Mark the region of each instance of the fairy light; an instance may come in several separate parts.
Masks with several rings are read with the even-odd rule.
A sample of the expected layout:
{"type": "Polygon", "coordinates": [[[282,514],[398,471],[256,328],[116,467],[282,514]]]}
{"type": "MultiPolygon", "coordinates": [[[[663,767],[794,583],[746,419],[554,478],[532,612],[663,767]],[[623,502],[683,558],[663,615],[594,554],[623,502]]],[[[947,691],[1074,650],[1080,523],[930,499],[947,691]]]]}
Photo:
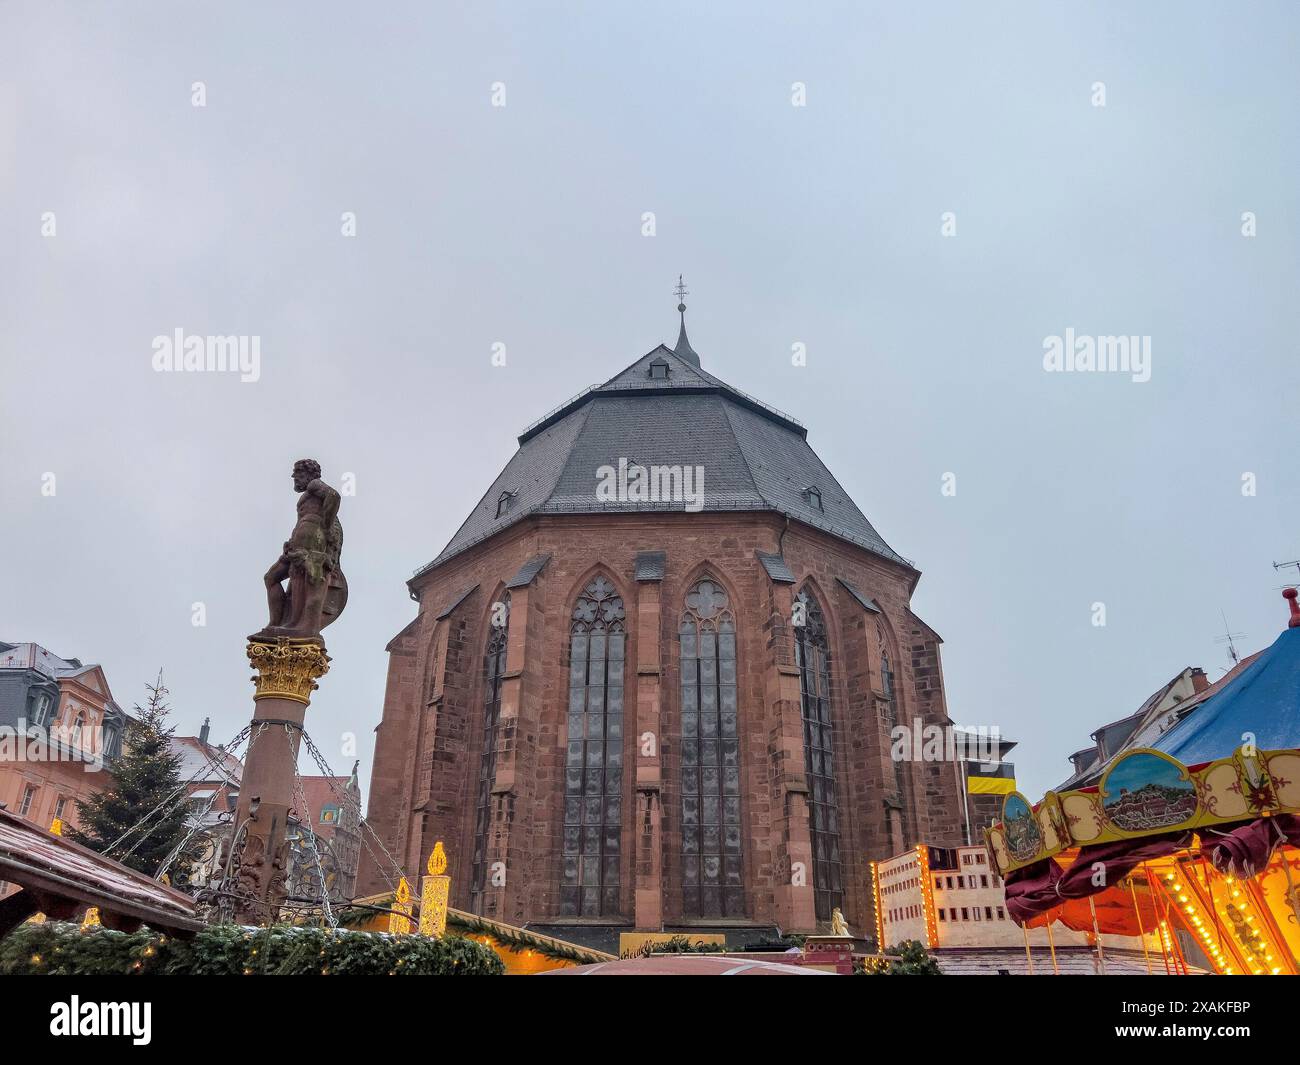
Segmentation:
{"type": "Polygon", "coordinates": [[[920,872],[920,880],[923,899],[923,907],[926,927],[927,947],[932,949],[938,946],[938,933],[928,855],[928,849],[923,845],[918,845],[915,849],[920,872]]]}
{"type": "Polygon", "coordinates": [[[882,890],[879,862],[872,860],[871,867],[874,889],[874,923],[876,934],[877,951],[885,951],[882,890]]]}

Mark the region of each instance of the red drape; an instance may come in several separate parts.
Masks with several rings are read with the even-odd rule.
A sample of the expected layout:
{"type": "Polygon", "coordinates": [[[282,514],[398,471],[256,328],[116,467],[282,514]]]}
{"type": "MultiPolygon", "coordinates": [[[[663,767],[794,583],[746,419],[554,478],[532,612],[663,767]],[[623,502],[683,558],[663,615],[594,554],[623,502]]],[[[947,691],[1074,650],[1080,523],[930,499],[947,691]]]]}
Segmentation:
{"type": "Polygon", "coordinates": [[[1226,875],[1253,877],[1266,868],[1275,849],[1284,843],[1294,846],[1300,845],[1300,816],[1292,814],[1279,814],[1268,817],[1263,817],[1222,834],[1212,828],[1203,832],[1203,846],[1208,847],[1211,861],[1215,868],[1226,875]]]}
{"type": "MultiPolygon", "coordinates": [[[[1008,874],[1005,885],[1008,915],[1023,926],[1035,916],[1074,900],[1096,895],[1117,884],[1140,863],[1187,848],[1192,840],[1192,832],[1181,831],[1137,839],[1111,842],[1081,848],[1074,862],[1065,870],[1049,859],[1008,874]]],[[[1120,901],[1117,896],[1114,907],[1119,908],[1120,901]]],[[[1090,910],[1087,927],[1091,928],[1090,910]]]]}

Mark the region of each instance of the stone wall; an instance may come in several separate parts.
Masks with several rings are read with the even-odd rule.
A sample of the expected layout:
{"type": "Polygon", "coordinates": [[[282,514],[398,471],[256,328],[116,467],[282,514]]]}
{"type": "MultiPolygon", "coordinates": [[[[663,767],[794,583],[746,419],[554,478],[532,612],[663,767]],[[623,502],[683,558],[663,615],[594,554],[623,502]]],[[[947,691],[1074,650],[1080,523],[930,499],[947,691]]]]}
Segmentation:
{"type": "MultiPolygon", "coordinates": [[[[371,781],[370,821],[409,876],[418,875],[435,841],[443,840],[450,859],[454,905],[468,905],[483,724],[483,659],[492,607],[525,561],[546,553],[551,559],[528,585],[510,589],[511,617],[492,808],[491,857],[504,863],[506,883],[484,894],[484,915],[514,923],[559,921],[570,616],[575,597],[598,572],[611,579],[625,603],[627,629],[621,915],[596,924],[652,929],[682,925],[677,633],[685,595],[706,574],[724,586],[737,621],[746,924],[806,931],[814,927],[812,888],[791,885],[796,862],[811,866],[798,675],[791,618],[794,593],[806,586],[817,596],[828,623],[846,917],[857,927],[871,927],[870,864],[920,840],[939,846],[963,843],[957,778],[952,763],[892,764],[880,667],[882,640],[893,668],[899,722],[947,725],[937,637],[909,608],[916,571],[773,513],[534,516],[414,579],[419,616],[390,643],[390,668],[371,781]],[[663,581],[636,581],[636,555],[649,550],[667,553],[663,581]],[[782,554],[797,583],[773,581],[756,553],[782,554]],[[880,614],[865,609],[839,579],[875,601],[880,614]]],[[[392,881],[382,864],[363,854],[359,891],[382,891],[392,881]]]]}

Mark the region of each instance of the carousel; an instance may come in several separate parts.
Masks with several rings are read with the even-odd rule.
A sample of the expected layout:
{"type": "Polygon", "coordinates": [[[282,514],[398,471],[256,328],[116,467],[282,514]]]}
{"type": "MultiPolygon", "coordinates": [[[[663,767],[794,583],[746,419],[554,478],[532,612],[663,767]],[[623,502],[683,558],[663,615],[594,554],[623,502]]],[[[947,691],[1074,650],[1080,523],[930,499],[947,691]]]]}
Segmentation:
{"type": "Polygon", "coordinates": [[[1294,588],[1287,588],[1290,623],[1273,644],[1227,676],[1151,745],[1121,751],[1094,785],[1047,795],[1034,805],[1016,791],[1005,796],[1001,821],[985,831],[988,849],[1004,881],[1008,914],[1025,929],[1061,923],[1079,931],[1142,937],[1149,971],[1173,974],[1206,971],[1227,975],[1300,975],[1300,665],[1300,613],[1294,588]]]}

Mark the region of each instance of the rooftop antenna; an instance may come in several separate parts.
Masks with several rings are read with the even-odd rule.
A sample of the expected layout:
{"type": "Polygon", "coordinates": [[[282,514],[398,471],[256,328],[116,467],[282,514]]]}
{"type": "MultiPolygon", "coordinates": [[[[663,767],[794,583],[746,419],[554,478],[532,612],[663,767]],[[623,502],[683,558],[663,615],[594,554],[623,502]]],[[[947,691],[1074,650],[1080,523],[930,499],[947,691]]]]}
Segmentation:
{"type": "Polygon", "coordinates": [[[1216,638],[1215,642],[1221,644],[1226,643],[1229,657],[1234,666],[1239,663],[1240,657],[1235,645],[1235,639],[1244,639],[1247,634],[1232,632],[1226,618],[1226,614],[1221,610],[1225,631],[1223,635],[1216,638]]]}
{"type": "MultiPolygon", "coordinates": [[[[1286,562],[1273,562],[1272,565],[1275,571],[1279,571],[1291,567],[1295,567],[1299,575],[1300,573],[1300,559],[1286,562]]],[[[1291,587],[1295,586],[1295,583],[1286,586],[1291,587]]]]}

